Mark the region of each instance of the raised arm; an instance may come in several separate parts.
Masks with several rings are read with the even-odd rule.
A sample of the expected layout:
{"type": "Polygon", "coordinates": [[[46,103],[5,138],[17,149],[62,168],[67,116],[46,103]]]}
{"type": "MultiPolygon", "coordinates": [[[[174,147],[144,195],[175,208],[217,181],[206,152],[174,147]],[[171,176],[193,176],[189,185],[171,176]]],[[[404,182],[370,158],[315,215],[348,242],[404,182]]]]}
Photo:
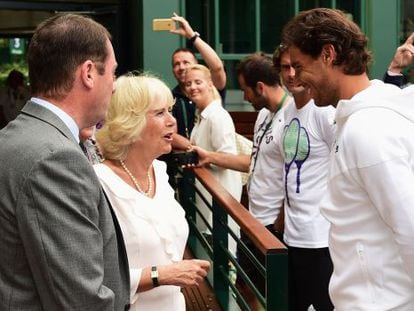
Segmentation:
{"type": "Polygon", "coordinates": [[[223,90],[226,85],[226,75],[223,63],[213,48],[209,45],[200,37],[195,37],[196,33],[186,19],[174,13],[172,19],[177,22],[180,26],[179,28],[174,30],[170,30],[170,32],[180,35],[188,39],[195,38],[193,45],[201,55],[207,66],[210,70],[212,75],[212,80],[215,86],[219,90],[223,90]]]}

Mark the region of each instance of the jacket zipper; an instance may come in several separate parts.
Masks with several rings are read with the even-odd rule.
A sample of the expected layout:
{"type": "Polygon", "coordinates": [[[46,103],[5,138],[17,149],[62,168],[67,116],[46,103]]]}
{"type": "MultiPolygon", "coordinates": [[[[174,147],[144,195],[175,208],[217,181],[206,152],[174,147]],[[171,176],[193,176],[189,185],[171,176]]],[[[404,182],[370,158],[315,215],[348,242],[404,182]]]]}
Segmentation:
{"type": "Polygon", "coordinates": [[[364,251],[364,247],[361,243],[357,243],[356,247],[360,264],[366,283],[367,286],[370,292],[371,302],[375,304],[374,286],[373,286],[371,278],[368,271],[365,255],[364,251]]]}

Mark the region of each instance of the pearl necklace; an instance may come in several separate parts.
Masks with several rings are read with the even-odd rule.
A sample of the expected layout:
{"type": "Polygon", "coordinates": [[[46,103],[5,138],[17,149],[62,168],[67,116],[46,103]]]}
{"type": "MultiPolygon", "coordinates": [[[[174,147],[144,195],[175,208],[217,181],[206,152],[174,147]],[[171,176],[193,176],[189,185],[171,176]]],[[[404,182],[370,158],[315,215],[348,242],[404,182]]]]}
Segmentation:
{"type": "Polygon", "coordinates": [[[138,191],[146,196],[150,196],[150,195],[152,191],[152,179],[150,175],[150,171],[151,167],[150,168],[147,172],[148,184],[148,189],[147,191],[143,191],[139,185],[136,179],[129,170],[126,166],[123,160],[119,160],[119,162],[121,165],[123,169],[128,175],[131,179],[135,186],[138,191]]]}

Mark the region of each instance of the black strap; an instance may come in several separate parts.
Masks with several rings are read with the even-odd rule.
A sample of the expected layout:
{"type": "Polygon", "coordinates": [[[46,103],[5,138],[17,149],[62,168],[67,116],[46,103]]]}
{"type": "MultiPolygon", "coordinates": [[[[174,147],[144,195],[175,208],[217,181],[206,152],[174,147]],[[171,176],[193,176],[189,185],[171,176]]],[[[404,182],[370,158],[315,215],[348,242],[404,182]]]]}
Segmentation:
{"type": "Polygon", "coordinates": [[[84,144],[82,143],[84,142],[79,142],[79,145],[82,151],[89,160],[87,150],[84,144]]]}

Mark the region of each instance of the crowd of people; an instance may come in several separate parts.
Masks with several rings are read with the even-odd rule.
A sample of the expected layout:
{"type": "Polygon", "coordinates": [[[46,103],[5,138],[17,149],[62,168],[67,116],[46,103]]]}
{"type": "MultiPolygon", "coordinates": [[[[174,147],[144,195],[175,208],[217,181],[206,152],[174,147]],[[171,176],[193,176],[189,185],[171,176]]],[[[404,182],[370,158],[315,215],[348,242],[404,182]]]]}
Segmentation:
{"type": "MultiPolygon", "coordinates": [[[[414,310],[414,194],[410,188],[414,180],[414,138],[413,86],[408,85],[401,71],[414,62],[414,33],[397,49],[383,80],[368,80],[368,68],[372,57],[367,45],[367,38],[358,26],[339,10],[319,8],[299,13],[286,24],[282,32],[282,42],[271,57],[259,51],[247,56],[237,66],[237,78],[245,99],[259,112],[255,124],[251,155],[237,154],[235,125],[224,107],[227,77],[223,64],[216,52],[192,28],[186,19],[175,14],[172,18],[179,27],[170,32],[184,37],[200,54],[206,65],[199,65],[192,49],[180,48],[172,54],[172,69],[178,85],[171,90],[159,77],[144,73],[126,73],[115,79],[117,63],[109,31],[90,18],[74,14],[57,15],[44,21],[37,28],[28,48],[28,60],[31,97],[24,106],[15,102],[9,110],[9,125],[0,131],[0,177],[2,181],[0,203],[0,310],[186,310],[185,300],[180,288],[199,285],[208,274],[210,261],[183,258],[189,230],[184,211],[175,198],[177,165],[173,160],[173,149],[198,153],[198,165],[206,168],[236,200],[240,200],[242,188],[241,172],[247,173],[248,209],[253,216],[288,248],[288,310],[414,310]]],[[[260,292],[265,295],[265,280],[252,266],[250,258],[229,241],[229,248],[260,292]]],[[[236,284],[252,310],[260,310],[260,302],[239,274],[236,284]]],[[[22,87],[23,75],[13,71],[8,87],[14,99],[26,100],[28,94],[15,95],[22,87]]],[[[241,240],[263,264],[266,259],[242,231],[241,240]]],[[[206,231],[211,225],[211,212],[197,199],[207,221],[200,229],[206,231]]],[[[238,225],[230,221],[230,228],[237,233],[238,225]]]]}

